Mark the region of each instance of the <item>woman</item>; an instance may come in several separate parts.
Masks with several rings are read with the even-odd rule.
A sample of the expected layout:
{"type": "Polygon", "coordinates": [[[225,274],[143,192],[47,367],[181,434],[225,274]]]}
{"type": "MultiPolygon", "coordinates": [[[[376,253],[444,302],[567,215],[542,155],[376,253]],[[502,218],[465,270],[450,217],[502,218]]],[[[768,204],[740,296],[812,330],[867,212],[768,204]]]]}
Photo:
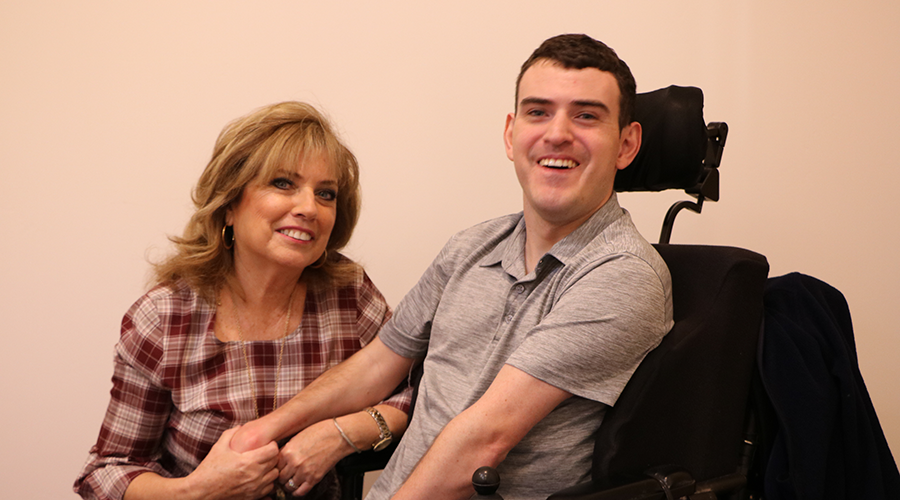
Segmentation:
{"type": "Polygon", "coordinates": [[[347,244],[358,218],[360,201],[357,160],[335,135],[326,119],[307,103],[287,102],[264,108],[234,122],[223,130],[193,195],[196,209],[181,238],[173,238],[177,253],[156,266],[155,286],[134,304],[123,319],[121,337],[117,345],[111,400],[97,441],[74,488],[84,498],[141,500],[147,498],[257,499],[272,493],[334,499],[338,494],[333,466],[342,456],[370,447],[383,436],[380,417],[395,435],[405,431],[410,394],[407,388],[370,411],[347,415],[317,424],[293,440],[291,449],[305,451],[306,471],[319,481],[280,485],[276,443],[239,454],[228,445],[236,427],[271,412],[322,373],[371,341],[391,313],[383,297],[359,266],[337,252],[347,244]]]}

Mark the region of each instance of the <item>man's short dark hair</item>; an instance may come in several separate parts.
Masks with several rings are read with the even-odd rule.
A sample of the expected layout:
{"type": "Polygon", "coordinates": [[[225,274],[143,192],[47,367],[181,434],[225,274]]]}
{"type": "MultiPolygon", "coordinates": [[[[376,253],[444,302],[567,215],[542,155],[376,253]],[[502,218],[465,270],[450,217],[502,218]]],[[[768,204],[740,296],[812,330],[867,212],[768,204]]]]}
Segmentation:
{"type": "Polygon", "coordinates": [[[563,34],[545,40],[531,55],[523,64],[516,81],[516,109],[518,104],[519,85],[525,71],[540,60],[548,60],[556,63],[567,69],[574,69],[595,68],[601,71],[612,73],[618,84],[620,92],[620,103],[619,122],[620,130],[632,122],[634,113],[634,105],[636,90],[636,84],[633,76],[627,64],[618,57],[615,51],[603,43],[583,34],[563,34]]]}

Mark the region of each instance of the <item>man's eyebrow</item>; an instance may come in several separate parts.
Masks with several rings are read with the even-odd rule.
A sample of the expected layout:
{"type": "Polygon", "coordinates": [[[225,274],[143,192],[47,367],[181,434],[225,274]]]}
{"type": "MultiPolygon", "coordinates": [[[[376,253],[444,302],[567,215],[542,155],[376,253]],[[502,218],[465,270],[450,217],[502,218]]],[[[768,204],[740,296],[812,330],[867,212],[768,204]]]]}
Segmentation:
{"type": "Polygon", "coordinates": [[[529,105],[547,105],[553,103],[550,99],[535,97],[524,97],[520,102],[520,106],[529,105]]]}
{"type": "MultiPolygon", "coordinates": [[[[601,101],[593,100],[576,100],[571,102],[571,104],[577,107],[592,107],[599,108],[606,112],[610,112],[610,107],[601,101]]],[[[520,106],[531,105],[548,105],[553,103],[551,99],[536,97],[525,97],[520,101],[520,106]]]]}
{"type": "Polygon", "coordinates": [[[608,113],[610,111],[609,107],[604,103],[600,101],[592,100],[577,100],[571,103],[578,107],[595,107],[600,108],[608,113]]]}

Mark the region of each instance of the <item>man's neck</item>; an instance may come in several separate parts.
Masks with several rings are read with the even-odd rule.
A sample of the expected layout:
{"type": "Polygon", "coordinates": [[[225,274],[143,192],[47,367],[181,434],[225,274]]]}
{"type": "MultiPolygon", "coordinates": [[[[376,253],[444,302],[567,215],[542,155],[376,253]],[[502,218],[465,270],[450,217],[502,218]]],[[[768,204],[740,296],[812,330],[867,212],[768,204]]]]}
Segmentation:
{"type": "Polygon", "coordinates": [[[526,208],[524,214],[526,231],[525,248],[525,267],[526,274],[530,274],[535,268],[539,260],[557,243],[581,226],[593,213],[564,224],[557,224],[546,220],[526,208]]]}
{"type": "Polygon", "coordinates": [[[583,215],[571,218],[554,220],[540,214],[526,203],[524,207],[525,230],[525,268],[526,274],[530,274],[535,268],[540,259],[557,243],[577,229],[589,219],[609,201],[609,196],[597,209],[583,215]]]}

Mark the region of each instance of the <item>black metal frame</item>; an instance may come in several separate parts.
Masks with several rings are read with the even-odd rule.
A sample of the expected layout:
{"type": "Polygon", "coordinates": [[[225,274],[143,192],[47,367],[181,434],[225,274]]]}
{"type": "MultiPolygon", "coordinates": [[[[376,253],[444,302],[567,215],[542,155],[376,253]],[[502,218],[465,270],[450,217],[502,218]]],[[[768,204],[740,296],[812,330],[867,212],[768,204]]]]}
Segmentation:
{"type": "Polygon", "coordinates": [[[723,122],[711,122],[707,127],[707,135],[708,139],[706,157],[703,163],[703,169],[701,177],[696,186],[685,189],[686,193],[695,196],[696,202],[685,200],[677,202],[670,207],[664,219],[660,235],[659,243],[664,244],[669,243],[676,216],[681,210],[686,208],[696,213],[701,213],[704,200],[719,201],[719,173],[718,168],[721,162],[724,147],[728,132],[727,124],[723,122]]]}

